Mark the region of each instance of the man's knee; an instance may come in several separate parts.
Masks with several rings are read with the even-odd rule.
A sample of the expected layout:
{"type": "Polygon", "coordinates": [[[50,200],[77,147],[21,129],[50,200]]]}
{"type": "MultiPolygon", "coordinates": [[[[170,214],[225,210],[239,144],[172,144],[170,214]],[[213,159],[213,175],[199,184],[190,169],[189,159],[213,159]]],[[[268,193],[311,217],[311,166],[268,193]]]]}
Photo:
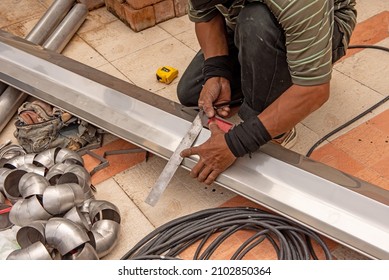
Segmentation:
{"type": "Polygon", "coordinates": [[[185,79],[180,79],[180,80],[177,86],[177,97],[180,103],[185,106],[196,106],[196,104],[192,104],[193,102],[190,93],[191,92],[188,84],[185,79]]]}

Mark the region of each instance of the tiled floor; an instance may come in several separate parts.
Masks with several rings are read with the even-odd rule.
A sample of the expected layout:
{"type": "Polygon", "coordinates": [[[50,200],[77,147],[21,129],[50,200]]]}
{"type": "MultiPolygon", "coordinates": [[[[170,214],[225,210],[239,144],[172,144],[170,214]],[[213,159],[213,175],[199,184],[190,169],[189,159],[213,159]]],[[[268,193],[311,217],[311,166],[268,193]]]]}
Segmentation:
{"type": "MultiPolygon", "coordinates": [[[[103,7],[90,12],[87,19],[64,51],[64,55],[175,101],[178,101],[175,93],[179,78],[169,85],[158,83],[155,79],[155,70],[162,65],[170,65],[178,69],[182,73],[199,47],[195,37],[193,25],[186,16],[173,19],[138,33],[133,32],[103,7]]],[[[258,206],[251,202],[217,185],[207,186],[198,183],[189,177],[187,171],[179,169],[161,200],[156,207],[151,207],[144,202],[150,188],[156,180],[166,161],[152,155],[146,162],[144,153],[135,153],[107,157],[111,165],[97,173],[91,178],[97,189],[96,197],[110,201],[119,207],[122,217],[122,228],[117,247],[104,259],[118,259],[151,230],[175,218],[203,209],[221,206],[258,206]]],[[[349,50],[347,56],[335,65],[331,87],[332,93],[330,100],[321,108],[298,125],[299,140],[293,150],[304,155],[315,142],[329,132],[357,115],[388,95],[389,54],[373,49],[349,50]]],[[[312,154],[312,158],[332,166],[389,190],[389,103],[386,103],[326,141],[312,154]]],[[[357,7],[359,12],[357,28],[352,38],[352,44],[375,44],[389,48],[389,0],[358,0],[357,7]]],[[[24,37],[35,24],[53,0],[0,0],[0,28],[17,35],[24,37]]],[[[360,259],[365,258],[330,240],[326,239],[336,259],[360,259]]],[[[105,151],[127,149],[133,145],[114,137],[108,137],[107,144],[95,152],[102,155],[105,151]]],[[[276,256],[269,249],[253,252],[248,258],[272,259],[276,256]]],[[[12,139],[13,125],[11,121],[0,136],[0,144],[7,139],[12,139]]],[[[98,163],[94,158],[84,156],[88,170],[92,170],[98,163]]],[[[222,251],[214,257],[223,259],[229,256],[222,251]]],[[[242,239],[238,236],[230,243],[239,243],[242,239]]],[[[190,257],[189,253],[182,256],[190,257]]]]}

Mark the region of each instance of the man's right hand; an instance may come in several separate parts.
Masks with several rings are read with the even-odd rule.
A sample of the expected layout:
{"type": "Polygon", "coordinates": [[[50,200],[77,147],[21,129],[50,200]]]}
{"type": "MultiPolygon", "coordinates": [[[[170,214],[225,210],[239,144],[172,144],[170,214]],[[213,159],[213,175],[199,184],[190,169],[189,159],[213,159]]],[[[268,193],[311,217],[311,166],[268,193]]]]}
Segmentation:
{"type": "Polygon", "coordinates": [[[225,106],[218,108],[215,113],[215,108],[219,104],[225,104],[231,102],[231,91],[230,84],[229,80],[223,77],[213,77],[208,79],[204,85],[199,97],[198,106],[203,109],[208,118],[212,118],[217,114],[222,117],[227,117],[230,112],[229,106],[225,106]]]}

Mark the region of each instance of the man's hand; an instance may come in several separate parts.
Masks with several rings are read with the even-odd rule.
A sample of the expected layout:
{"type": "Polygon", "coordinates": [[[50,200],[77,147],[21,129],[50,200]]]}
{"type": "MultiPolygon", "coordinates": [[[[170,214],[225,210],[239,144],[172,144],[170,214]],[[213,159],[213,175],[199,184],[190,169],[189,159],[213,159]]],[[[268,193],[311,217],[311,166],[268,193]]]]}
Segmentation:
{"type": "Polygon", "coordinates": [[[224,136],[225,133],[220,129],[215,121],[211,121],[209,127],[211,132],[211,136],[206,142],[199,146],[186,149],[181,152],[181,157],[188,157],[192,155],[199,155],[199,159],[198,163],[194,166],[190,174],[193,178],[197,178],[199,182],[203,182],[208,185],[209,185],[215,181],[218,176],[235,162],[236,158],[232,153],[228,147],[225,141],[224,136]]]}
{"type": "Polygon", "coordinates": [[[231,94],[230,83],[227,78],[219,77],[213,77],[208,79],[204,85],[200,95],[198,103],[199,107],[203,109],[208,118],[214,117],[216,113],[221,117],[227,117],[230,112],[229,106],[224,106],[220,108],[215,112],[214,107],[220,104],[225,104],[231,102],[231,94]]]}

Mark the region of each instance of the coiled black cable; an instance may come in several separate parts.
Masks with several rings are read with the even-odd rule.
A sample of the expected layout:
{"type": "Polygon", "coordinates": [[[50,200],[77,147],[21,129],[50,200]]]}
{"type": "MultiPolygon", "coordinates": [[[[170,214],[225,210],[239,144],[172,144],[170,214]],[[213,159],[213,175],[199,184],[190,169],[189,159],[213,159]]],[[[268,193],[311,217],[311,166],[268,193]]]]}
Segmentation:
{"type": "Polygon", "coordinates": [[[253,249],[258,247],[264,240],[268,240],[275,250],[278,260],[301,260],[318,259],[312,244],[313,240],[324,253],[326,259],[331,259],[331,254],[325,243],[317,233],[284,217],[255,208],[245,207],[226,208],[222,207],[203,210],[171,221],[155,229],[141,240],[121,258],[122,260],[179,259],[179,255],[189,247],[197,243],[197,247],[193,255],[194,260],[209,260],[222,244],[226,242],[229,237],[241,230],[254,233],[248,239],[241,244],[231,256],[232,260],[241,260],[253,249]]]}

